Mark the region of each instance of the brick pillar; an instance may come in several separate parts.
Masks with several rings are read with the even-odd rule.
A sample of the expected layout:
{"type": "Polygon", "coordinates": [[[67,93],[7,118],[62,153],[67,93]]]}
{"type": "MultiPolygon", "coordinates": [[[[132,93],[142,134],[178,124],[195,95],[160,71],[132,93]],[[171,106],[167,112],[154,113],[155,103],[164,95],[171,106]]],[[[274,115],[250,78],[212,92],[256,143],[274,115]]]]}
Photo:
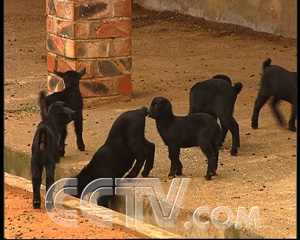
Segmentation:
{"type": "Polygon", "coordinates": [[[80,83],[80,87],[83,97],[110,96],[124,94],[129,94],[132,92],[131,73],[132,69],[131,46],[131,0],[46,0],[47,26],[47,37],[46,41],[47,53],[47,66],[48,72],[47,85],[50,92],[61,91],[64,87],[63,81],[53,73],[55,69],[59,71],[75,70],[77,71],[86,66],[87,72],[80,83]]]}

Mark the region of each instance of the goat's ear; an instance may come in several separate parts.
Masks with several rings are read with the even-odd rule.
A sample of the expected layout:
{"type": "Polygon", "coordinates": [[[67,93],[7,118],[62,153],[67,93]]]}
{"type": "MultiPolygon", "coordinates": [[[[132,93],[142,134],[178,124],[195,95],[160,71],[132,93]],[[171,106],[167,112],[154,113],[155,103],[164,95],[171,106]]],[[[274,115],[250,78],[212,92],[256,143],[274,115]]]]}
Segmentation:
{"type": "Polygon", "coordinates": [[[56,70],[54,68],[54,73],[62,78],[64,78],[64,73],[56,70]]]}
{"type": "Polygon", "coordinates": [[[79,72],[80,76],[82,77],[86,72],[86,68],[84,66],[79,72]]]}
{"type": "Polygon", "coordinates": [[[60,113],[70,114],[71,115],[75,113],[76,112],[68,107],[63,107],[60,113]]]}

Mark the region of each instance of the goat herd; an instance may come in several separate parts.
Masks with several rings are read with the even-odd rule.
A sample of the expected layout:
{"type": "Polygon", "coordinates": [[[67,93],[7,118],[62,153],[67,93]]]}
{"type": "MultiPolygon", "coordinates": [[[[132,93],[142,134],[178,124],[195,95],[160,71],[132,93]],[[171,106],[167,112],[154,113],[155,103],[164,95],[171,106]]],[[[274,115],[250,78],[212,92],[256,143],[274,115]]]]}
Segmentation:
{"type": "MultiPolygon", "coordinates": [[[[142,176],[147,177],[153,167],[155,152],[155,144],[145,139],[145,118],[148,114],[150,118],[155,119],[158,132],[168,148],[171,165],[168,177],[172,178],[178,175],[182,175],[182,164],[179,157],[180,148],[187,148],[195,146],[199,146],[208,159],[208,165],[205,178],[210,181],[217,173],[219,149],[222,145],[228,131],[232,133],[232,142],[231,155],[237,155],[240,146],[239,125],[233,116],[234,106],[237,96],[242,89],[242,83],[238,82],[232,86],[230,78],[224,75],[217,75],[210,79],[197,83],[190,89],[190,107],[188,116],[177,116],[173,114],[171,102],[163,97],[154,97],[149,109],[145,108],[124,112],[114,122],[104,143],[93,156],[91,160],[76,177],[78,180],[77,193],[76,197],[80,198],[85,187],[94,180],[100,178],[121,178],[129,171],[125,178],[136,178],[145,163],[142,176]],[[217,122],[219,118],[221,127],[217,122]]],[[[85,67],[78,72],[70,70],[64,73],[55,71],[57,75],[63,78],[65,86],[64,90],[52,94],[48,96],[42,91],[39,98],[42,120],[37,127],[32,144],[32,151],[31,166],[33,193],[33,208],[41,208],[40,190],[43,168],[46,168],[46,191],[54,183],[55,165],[65,154],[65,139],[67,135],[66,125],[73,120],[77,139],[77,146],[80,151],[85,151],[85,145],[82,137],[83,115],[82,117],[83,102],[79,87],[79,81],[86,72],[85,67]]],[[[292,103],[292,113],[288,124],[290,131],[296,131],[295,122],[297,115],[297,72],[291,72],[279,66],[271,65],[271,59],[267,59],[263,64],[263,70],[261,86],[254,106],[251,125],[254,129],[258,128],[258,116],[260,110],[269,98],[273,96],[271,107],[280,124],[284,126],[284,119],[276,107],[280,100],[292,103]]],[[[109,196],[104,196],[98,199],[97,205],[108,206],[109,196]]],[[[50,202],[46,208],[52,208],[52,202],[50,202]]]]}

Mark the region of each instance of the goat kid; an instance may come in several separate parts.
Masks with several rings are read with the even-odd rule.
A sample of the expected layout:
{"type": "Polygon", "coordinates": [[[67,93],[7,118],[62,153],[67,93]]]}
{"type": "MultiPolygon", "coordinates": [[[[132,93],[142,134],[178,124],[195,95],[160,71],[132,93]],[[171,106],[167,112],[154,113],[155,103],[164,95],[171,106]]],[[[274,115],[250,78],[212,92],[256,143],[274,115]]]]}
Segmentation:
{"type": "Polygon", "coordinates": [[[204,113],[191,114],[187,116],[175,116],[172,110],[172,106],[169,100],[163,97],[155,97],[152,102],[149,111],[149,117],[155,119],[158,131],[165,144],[168,146],[169,156],[171,163],[170,171],[167,177],[172,178],[176,175],[182,175],[182,164],[179,158],[180,152],[180,148],[187,148],[195,146],[199,146],[202,151],[206,156],[208,160],[207,172],[205,176],[206,180],[211,180],[213,176],[217,175],[216,172],[218,164],[220,128],[216,120],[211,115],[204,113]]]}
{"type": "Polygon", "coordinates": [[[260,110],[271,96],[273,96],[271,103],[271,108],[279,124],[283,126],[286,124],[284,119],[282,115],[277,108],[279,103],[281,100],[286,101],[292,104],[292,110],[290,119],[288,124],[290,131],[295,132],[296,130],[295,121],[297,117],[297,72],[292,72],[287,70],[282,67],[275,65],[271,65],[271,59],[269,58],[263,62],[263,72],[261,80],[261,86],[257,97],[255,101],[251,122],[251,126],[254,130],[258,128],[258,119],[260,110]]]}
{"type": "MultiPolygon", "coordinates": [[[[41,185],[43,168],[45,167],[46,171],[46,191],[48,191],[50,187],[54,182],[55,166],[56,163],[59,163],[58,147],[59,137],[59,132],[70,122],[75,111],[69,108],[65,102],[57,101],[49,106],[47,115],[38,125],[33,139],[31,153],[32,151],[31,164],[32,183],[33,191],[33,208],[40,208],[41,206],[40,187],[41,185]]],[[[47,209],[52,209],[52,202],[46,204],[47,209]]]]}
{"type": "MultiPolygon", "coordinates": [[[[147,141],[144,134],[145,130],[145,118],[148,114],[147,108],[144,107],[140,109],[124,112],[116,119],[111,128],[107,138],[103,146],[102,145],[93,156],[90,162],[81,171],[75,178],[77,178],[77,193],[75,197],[80,198],[85,187],[90,183],[96,179],[103,178],[121,178],[129,171],[125,178],[136,178],[145,162],[145,165],[142,174],[143,177],[147,177],[153,167],[155,150],[155,146],[152,142],[147,141]]],[[[103,196],[97,200],[98,205],[108,207],[108,202],[111,196],[103,196]]],[[[68,186],[68,182],[65,186],[68,186]]]]}
{"type": "Polygon", "coordinates": [[[228,130],[230,130],[232,137],[232,146],[230,151],[231,155],[236,156],[240,147],[239,125],[233,116],[234,106],[238,95],[242,89],[242,84],[240,81],[232,86],[231,84],[231,80],[228,76],[224,75],[216,75],[211,79],[196,83],[191,89],[189,98],[190,106],[189,114],[198,113],[202,112],[209,114],[215,118],[220,120],[221,126],[220,146],[222,146],[225,140],[228,130]]]}
{"type": "MultiPolygon", "coordinates": [[[[74,120],[75,131],[77,139],[77,146],[80,151],[85,151],[85,145],[82,137],[83,125],[83,115],[82,117],[83,101],[82,96],[79,87],[79,82],[81,78],[86,72],[86,68],[84,66],[79,72],[71,70],[64,72],[65,73],[58,71],[54,70],[55,74],[63,78],[64,83],[65,87],[62,91],[54,93],[50,95],[46,96],[45,92],[41,90],[40,97],[40,101],[41,115],[43,120],[47,114],[47,110],[50,105],[56,101],[62,101],[68,104],[71,109],[76,112],[72,115],[72,120],[74,120]]],[[[65,126],[60,133],[59,152],[59,156],[62,157],[65,155],[65,141],[67,134],[67,127],[65,126]]]]}

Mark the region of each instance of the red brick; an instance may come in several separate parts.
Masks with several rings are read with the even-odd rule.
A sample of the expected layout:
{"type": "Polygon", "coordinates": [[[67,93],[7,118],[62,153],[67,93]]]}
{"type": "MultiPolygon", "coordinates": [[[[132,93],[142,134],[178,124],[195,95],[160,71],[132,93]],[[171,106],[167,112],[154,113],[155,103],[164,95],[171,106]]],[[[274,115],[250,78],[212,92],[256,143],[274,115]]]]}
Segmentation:
{"type": "Polygon", "coordinates": [[[48,71],[54,72],[54,70],[56,66],[57,62],[56,59],[56,55],[49,53],[47,53],[47,67],[48,71]]]}
{"type": "Polygon", "coordinates": [[[106,20],[101,22],[96,30],[96,35],[98,38],[102,38],[119,37],[131,36],[131,19],[109,19],[111,20],[106,20]]]}
{"type": "Polygon", "coordinates": [[[47,79],[47,85],[48,89],[50,92],[50,93],[59,91],[63,90],[65,86],[64,83],[63,79],[54,74],[48,74],[47,79]]]}
{"type": "Polygon", "coordinates": [[[56,16],[60,18],[63,18],[64,16],[64,11],[65,13],[64,8],[64,1],[56,0],[55,0],[56,4],[55,2],[56,12],[56,16]]]}
{"type": "Polygon", "coordinates": [[[91,60],[89,61],[85,60],[83,61],[76,61],[76,71],[78,71],[82,69],[84,66],[86,69],[86,74],[81,78],[84,79],[93,78],[95,76],[94,73],[96,70],[97,72],[97,61],[95,60],[91,60]]]}
{"type": "Polygon", "coordinates": [[[49,15],[48,17],[47,15],[46,23],[46,27],[47,33],[56,34],[55,23],[56,18],[53,18],[55,17],[49,15]]]}
{"type": "Polygon", "coordinates": [[[119,59],[108,59],[98,60],[98,68],[99,74],[97,75],[101,77],[103,76],[107,77],[110,76],[114,76],[127,75],[131,74],[132,67],[132,63],[131,58],[123,58],[119,59]]]}
{"type": "Polygon", "coordinates": [[[113,13],[113,17],[130,17],[132,13],[131,10],[131,0],[115,0],[114,3],[113,13]]]}
{"type": "Polygon", "coordinates": [[[75,22],[74,25],[74,38],[78,40],[81,39],[89,39],[93,38],[90,31],[92,22],[90,21],[86,22],[75,22]]]}
{"type": "Polygon", "coordinates": [[[73,21],[70,21],[61,19],[57,19],[56,24],[57,35],[63,37],[65,37],[73,39],[74,37],[74,26],[73,21]]]}
{"type": "Polygon", "coordinates": [[[63,72],[70,70],[76,70],[76,61],[74,60],[63,57],[58,57],[57,66],[57,70],[63,72]]]}
{"type": "Polygon", "coordinates": [[[124,77],[120,77],[118,80],[118,92],[119,94],[130,93],[132,92],[132,85],[131,76],[126,76],[124,77]]]}
{"type": "Polygon", "coordinates": [[[70,2],[65,2],[64,9],[65,10],[64,13],[64,18],[70,20],[75,20],[74,15],[74,3],[70,2]]]}
{"type": "Polygon", "coordinates": [[[64,52],[64,56],[70,58],[74,58],[76,57],[75,50],[75,46],[76,42],[73,40],[67,40],[65,46],[64,52]]]}
{"type": "Polygon", "coordinates": [[[79,41],[75,43],[75,57],[78,58],[104,58],[109,57],[110,44],[112,40],[108,39],[110,40],[105,40],[99,41],[101,40],[95,41],[79,41]]]}
{"type": "Polygon", "coordinates": [[[51,15],[56,16],[56,4],[57,0],[46,0],[46,13],[47,15],[51,15]]]}
{"type": "Polygon", "coordinates": [[[105,95],[113,94],[112,93],[113,89],[112,80],[110,79],[102,80],[104,79],[95,79],[93,80],[88,80],[80,81],[80,90],[83,97],[106,96],[105,95]]]}
{"type": "Polygon", "coordinates": [[[64,54],[64,50],[66,43],[65,39],[62,38],[54,35],[47,34],[46,46],[47,50],[48,51],[57,54],[62,55],[64,54]]]}
{"type": "Polygon", "coordinates": [[[114,44],[112,46],[113,50],[112,52],[112,56],[119,56],[117,57],[123,56],[127,56],[131,55],[132,45],[131,37],[127,37],[125,38],[118,38],[114,39],[114,44]]]}
{"type": "Polygon", "coordinates": [[[74,7],[73,8],[74,13],[72,14],[74,15],[73,19],[76,20],[98,19],[102,19],[110,17],[112,10],[111,11],[112,7],[111,1],[96,1],[96,2],[76,3],[72,3],[74,7]]]}

